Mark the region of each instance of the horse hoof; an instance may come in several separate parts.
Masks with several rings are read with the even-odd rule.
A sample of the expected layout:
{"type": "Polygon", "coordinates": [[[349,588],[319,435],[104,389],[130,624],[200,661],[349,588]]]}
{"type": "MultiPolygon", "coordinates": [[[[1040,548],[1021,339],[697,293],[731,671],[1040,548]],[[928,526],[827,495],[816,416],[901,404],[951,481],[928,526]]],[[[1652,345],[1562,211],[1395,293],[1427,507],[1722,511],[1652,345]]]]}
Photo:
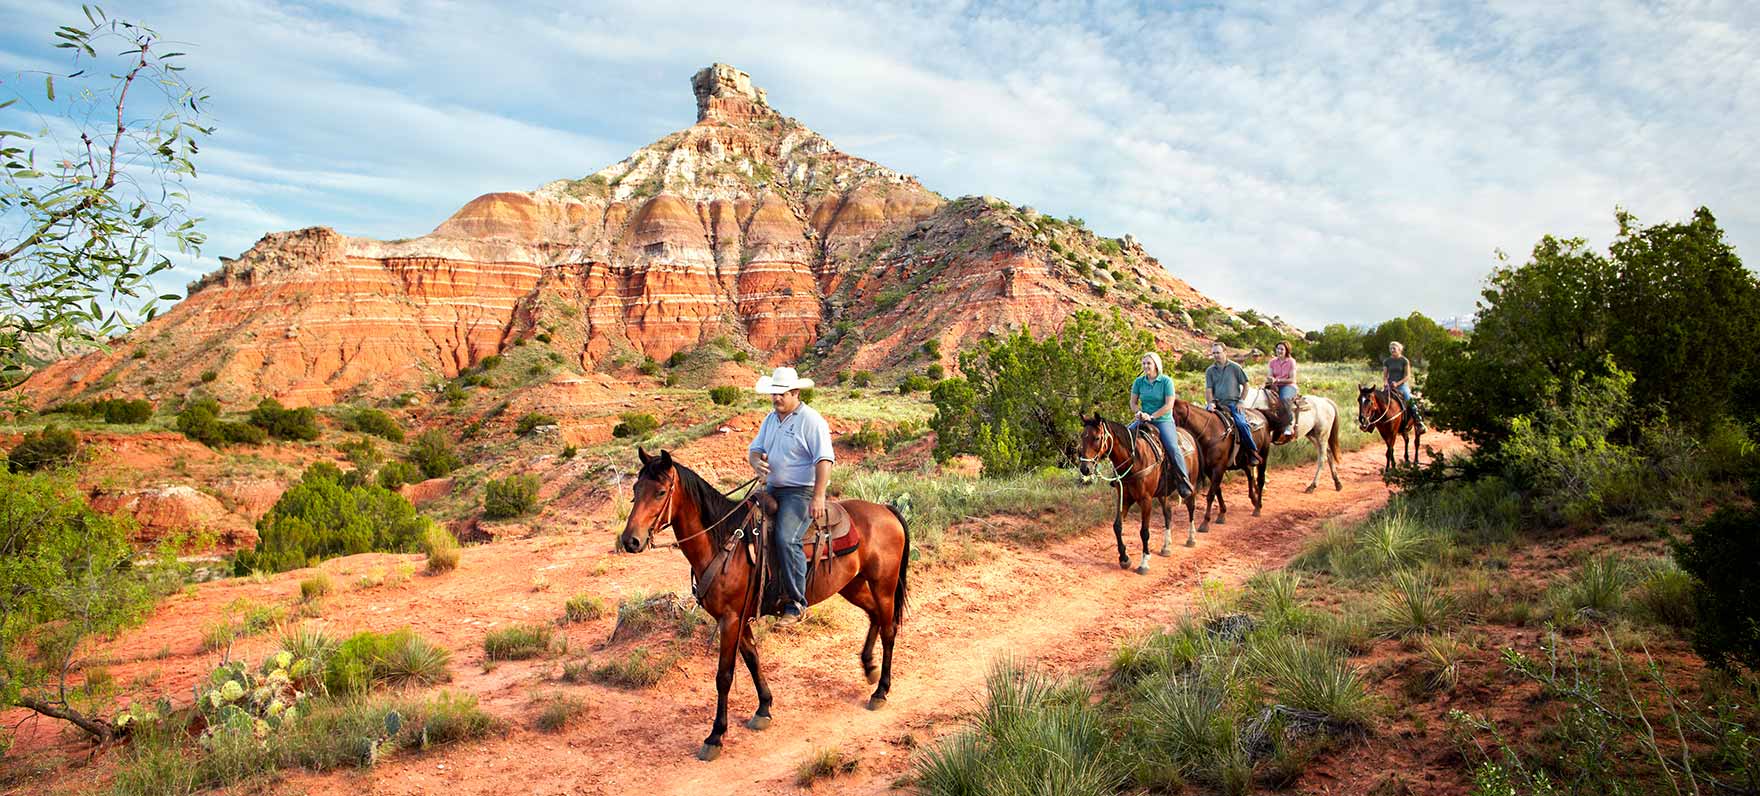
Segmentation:
{"type": "Polygon", "coordinates": [[[887,703],[886,697],[872,697],[866,704],[867,709],[871,711],[876,711],[882,709],[887,703]]]}
{"type": "Polygon", "coordinates": [[[1166,544],[1158,551],[1158,555],[1165,557],[1170,557],[1172,554],[1172,548],[1170,544],[1166,544]]]}
{"type": "Polygon", "coordinates": [[[1149,572],[1149,568],[1146,566],[1140,566],[1134,571],[1139,575],[1147,575],[1149,572]]]}
{"type": "Polygon", "coordinates": [[[1335,483],[1335,491],[1342,491],[1342,483],[1335,483]]]}
{"type": "Polygon", "coordinates": [[[1188,548],[1195,548],[1196,544],[1195,540],[1189,540],[1184,544],[1188,548]]]}
{"type": "Polygon", "coordinates": [[[697,758],[702,761],[707,762],[717,759],[721,754],[722,750],[722,746],[718,744],[704,744],[697,754],[697,758]]]}
{"type": "Polygon", "coordinates": [[[1215,520],[1215,524],[1219,525],[1226,524],[1226,517],[1219,517],[1215,520]]]}
{"type": "Polygon", "coordinates": [[[1313,493],[1316,489],[1316,484],[1310,484],[1304,491],[1304,493],[1313,493]]]}
{"type": "Polygon", "coordinates": [[[1131,569],[1131,561],[1127,558],[1121,558],[1119,562],[1120,568],[1125,570],[1131,569]]]}
{"type": "Polygon", "coordinates": [[[755,715],[747,721],[744,726],[748,729],[756,731],[762,731],[768,728],[772,722],[772,717],[759,715],[755,715]]]}
{"type": "Polygon", "coordinates": [[[1198,533],[1208,533],[1209,527],[1207,524],[1203,526],[1200,526],[1197,530],[1198,533]]]}
{"type": "Polygon", "coordinates": [[[865,677],[869,685],[870,684],[875,684],[879,682],[880,674],[878,668],[865,669],[865,677]]]}
{"type": "Polygon", "coordinates": [[[1261,516],[1261,511],[1259,508],[1255,508],[1252,513],[1252,516],[1261,516]]]}

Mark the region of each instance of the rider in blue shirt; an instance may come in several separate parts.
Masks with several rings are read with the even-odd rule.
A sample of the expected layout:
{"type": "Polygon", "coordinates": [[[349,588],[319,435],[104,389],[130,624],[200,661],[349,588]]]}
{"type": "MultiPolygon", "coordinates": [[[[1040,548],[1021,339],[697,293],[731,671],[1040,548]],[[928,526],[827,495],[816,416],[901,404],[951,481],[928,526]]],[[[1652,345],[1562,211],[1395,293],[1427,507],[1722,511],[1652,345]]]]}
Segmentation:
{"type": "Polygon", "coordinates": [[[1185,459],[1178,444],[1176,423],[1172,413],[1176,391],[1172,379],[1162,372],[1162,360],[1156,352],[1148,352],[1141,358],[1142,374],[1135,379],[1131,387],[1131,402],[1136,420],[1130,425],[1133,430],[1144,423],[1151,425],[1158,434],[1167,457],[1172,463],[1177,474],[1173,484],[1182,498],[1190,495],[1191,487],[1185,459]]]}
{"type": "Polygon", "coordinates": [[[1222,343],[1214,343],[1209,351],[1215,364],[1206,369],[1206,387],[1211,405],[1223,407],[1229,411],[1239,432],[1243,445],[1249,453],[1250,463],[1256,465],[1259,461],[1260,456],[1249,425],[1239,405],[1248,386],[1248,378],[1243,368],[1238,364],[1227,359],[1222,343]]]}

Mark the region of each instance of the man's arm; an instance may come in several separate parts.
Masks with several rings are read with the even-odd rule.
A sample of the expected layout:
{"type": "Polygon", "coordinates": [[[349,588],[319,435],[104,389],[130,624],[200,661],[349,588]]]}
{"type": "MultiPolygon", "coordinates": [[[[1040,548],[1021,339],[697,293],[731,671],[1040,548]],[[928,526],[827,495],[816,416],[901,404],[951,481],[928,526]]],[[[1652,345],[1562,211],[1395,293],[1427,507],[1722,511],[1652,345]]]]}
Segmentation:
{"type": "Polygon", "coordinates": [[[815,520],[822,523],[826,515],[826,495],[832,463],[829,459],[821,459],[815,463],[812,508],[812,515],[815,520]]]}
{"type": "Polygon", "coordinates": [[[767,460],[767,452],[763,442],[765,438],[765,433],[771,423],[771,416],[767,416],[760,426],[748,448],[748,462],[755,474],[761,479],[767,479],[770,469],[767,460]]]}

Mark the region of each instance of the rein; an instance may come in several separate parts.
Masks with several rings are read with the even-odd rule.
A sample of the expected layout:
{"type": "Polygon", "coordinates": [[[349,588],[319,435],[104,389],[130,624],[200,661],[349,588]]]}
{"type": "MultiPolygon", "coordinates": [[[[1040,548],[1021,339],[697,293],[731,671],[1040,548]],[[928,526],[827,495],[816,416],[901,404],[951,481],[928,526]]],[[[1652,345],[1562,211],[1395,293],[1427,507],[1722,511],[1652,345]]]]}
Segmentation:
{"type": "Polygon", "coordinates": [[[1359,411],[1359,429],[1365,431],[1377,427],[1390,419],[1394,408],[1400,407],[1403,415],[1403,408],[1391,398],[1391,393],[1384,400],[1380,416],[1370,421],[1364,421],[1359,411]]]}

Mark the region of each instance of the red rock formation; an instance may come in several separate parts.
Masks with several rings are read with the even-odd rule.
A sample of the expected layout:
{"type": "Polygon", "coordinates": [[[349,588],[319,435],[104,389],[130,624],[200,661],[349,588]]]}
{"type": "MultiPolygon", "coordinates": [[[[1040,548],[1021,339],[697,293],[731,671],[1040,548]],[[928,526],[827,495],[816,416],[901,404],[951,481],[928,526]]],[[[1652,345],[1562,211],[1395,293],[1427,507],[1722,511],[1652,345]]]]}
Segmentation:
{"type": "Polygon", "coordinates": [[[946,201],[907,176],[837,151],[828,140],[775,111],[745,73],[719,63],[693,76],[697,122],[584,179],[555,181],[532,192],[492,192],[469,202],[424,238],[387,242],[347,237],[325,227],[271,234],[191,287],[191,296],[113,349],[52,364],[32,376],[24,391],[39,402],[85,390],[172,398],[200,384],[231,404],[267,394],[297,406],[395,394],[459,372],[537,334],[587,370],[671,355],[723,337],[755,353],[759,363],[793,361],[816,350],[829,366],[877,367],[902,364],[925,339],[942,339],[944,363],[969,339],[1023,324],[1054,329],[1077,307],[1118,306],[1175,345],[1192,345],[1192,331],[1158,302],[1177,297],[1186,308],[1212,305],[1126,239],[1109,242],[992,200],[946,201]],[[837,327],[844,320],[863,326],[858,336],[837,327]]]}

